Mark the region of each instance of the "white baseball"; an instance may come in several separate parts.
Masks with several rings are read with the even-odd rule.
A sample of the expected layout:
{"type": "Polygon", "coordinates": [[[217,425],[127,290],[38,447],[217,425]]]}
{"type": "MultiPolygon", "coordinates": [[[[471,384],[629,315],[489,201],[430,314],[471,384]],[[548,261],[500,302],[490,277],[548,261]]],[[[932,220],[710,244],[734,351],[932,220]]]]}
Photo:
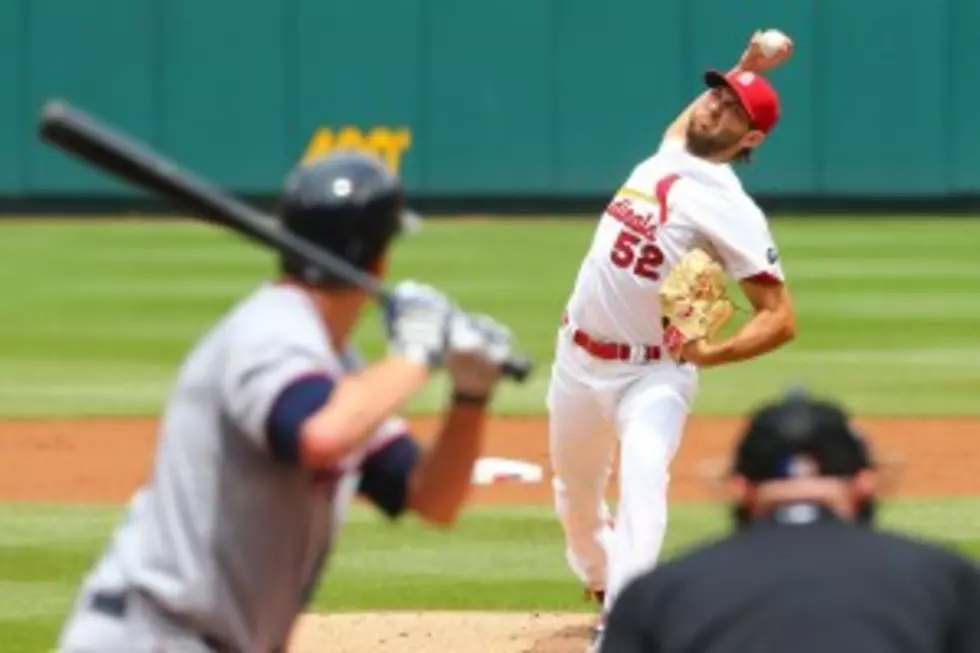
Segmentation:
{"type": "Polygon", "coordinates": [[[789,39],[785,34],[778,30],[774,29],[770,29],[761,33],[758,38],[758,42],[763,53],[767,57],[773,56],[789,43],[789,39]]]}

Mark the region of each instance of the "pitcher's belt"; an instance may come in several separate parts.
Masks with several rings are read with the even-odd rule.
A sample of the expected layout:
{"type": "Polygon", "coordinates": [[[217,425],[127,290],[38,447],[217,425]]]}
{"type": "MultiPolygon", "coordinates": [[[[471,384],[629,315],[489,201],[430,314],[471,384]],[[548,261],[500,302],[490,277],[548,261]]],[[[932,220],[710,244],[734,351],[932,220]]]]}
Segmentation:
{"type": "MultiPolygon", "coordinates": [[[[597,340],[581,329],[575,328],[572,332],[572,341],[595,358],[610,361],[625,361],[637,363],[644,363],[661,359],[662,351],[660,346],[652,345],[642,345],[638,346],[622,343],[603,341],[597,340]]],[[[563,326],[568,326],[567,315],[563,314],[562,321],[563,326]]]]}

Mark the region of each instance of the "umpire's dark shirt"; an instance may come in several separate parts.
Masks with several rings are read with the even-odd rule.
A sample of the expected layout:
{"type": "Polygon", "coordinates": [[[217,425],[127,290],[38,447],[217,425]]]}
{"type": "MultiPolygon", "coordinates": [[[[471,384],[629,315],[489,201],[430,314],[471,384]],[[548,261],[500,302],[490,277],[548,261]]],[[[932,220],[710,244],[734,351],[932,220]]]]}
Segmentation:
{"type": "Polygon", "coordinates": [[[980,574],[970,562],[935,546],[845,523],[823,512],[814,519],[813,508],[805,506],[782,518],[785,522],[767,521],[669,562],[630,584],[621,594],[608,618],[602,653],[980,653],[980,574]]]}

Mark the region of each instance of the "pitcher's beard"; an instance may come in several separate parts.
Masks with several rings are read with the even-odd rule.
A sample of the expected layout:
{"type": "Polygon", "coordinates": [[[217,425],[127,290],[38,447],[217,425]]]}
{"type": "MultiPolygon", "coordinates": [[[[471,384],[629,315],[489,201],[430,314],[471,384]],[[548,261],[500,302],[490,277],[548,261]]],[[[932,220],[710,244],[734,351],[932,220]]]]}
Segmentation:
{"type": "Polygon", "coordinates": [[[688,150],[692,155],[704,158],[710,157],[729,149],[737,143],[740,137],[732,134],[707,135],[697,131],[691,121],[686,132],[686,146],[688,150]]]}

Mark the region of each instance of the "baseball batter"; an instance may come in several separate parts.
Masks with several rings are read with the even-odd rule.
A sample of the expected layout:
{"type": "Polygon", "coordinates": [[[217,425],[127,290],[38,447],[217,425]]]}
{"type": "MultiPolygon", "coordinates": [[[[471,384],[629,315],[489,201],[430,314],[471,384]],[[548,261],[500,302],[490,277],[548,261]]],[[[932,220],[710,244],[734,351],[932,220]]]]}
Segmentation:
{"type": "MultiPolygon", "coordinates": [[[[708,89],[670,125],[657,152],[636,166],[601,217],[567,303],[558,337],[547,400],[555,507],[564,531],[568,566],[606,612],[624,585],[657,562],[667,523],[668,467],[677,449],[698,389],[698,368],[740,362],[773,350],[794,338],[795,318],[779,255],[764,214],[743,188],[731,166],[761,145],[780,118],[777,93],[761,75],[790,57],[791,43],[768,57],[755,35],[737,66],[726,74],[710,71],[704,76],[708,89]],[[739,284],[755,313],[732,338],[722,341],[671,341],[658,300],[658,287],[679,260],[696,247],[710,253],[739,284]],[[613,522],[604,496],[617,436],[620,447],[619,511],[613,522]]],[[[595,632],[601,636],[602,618],[595,632]]]]}
{"type": "MultiPolygon", "coordinates": [[[[360,493],[393,519],[408,510],[435,524],[451,525],[467,495],[485,421],[485,407],[510,349],[508,331],[487,318],[469,319],[432,288],[406,281],[395,288],[395,311],[385,316],[389,337],[389,357],[365,368],[348,342],[366,298],[365,292],[286,258],[279,281],[261,286],[237,305],[198,343],[183,365],[161,421],[156,459],[148,482],[132,499],[127,516],[85,582],[59,642],[62,653],[265,653],[284,651],[293,623],[303,609],[334,546],[350,500],[360,493]],[[396,413],[439,366],[447,368],[454,390],[441,432],[430,451],[422,452],[396,413]]],[[[389,246],[407,216],[399,182],[375,159],[355,154],[341,154],[300,165],[287,183],[281,214],[284,227],[336,253],[360,269],[379,272],[389,246]]]]}

